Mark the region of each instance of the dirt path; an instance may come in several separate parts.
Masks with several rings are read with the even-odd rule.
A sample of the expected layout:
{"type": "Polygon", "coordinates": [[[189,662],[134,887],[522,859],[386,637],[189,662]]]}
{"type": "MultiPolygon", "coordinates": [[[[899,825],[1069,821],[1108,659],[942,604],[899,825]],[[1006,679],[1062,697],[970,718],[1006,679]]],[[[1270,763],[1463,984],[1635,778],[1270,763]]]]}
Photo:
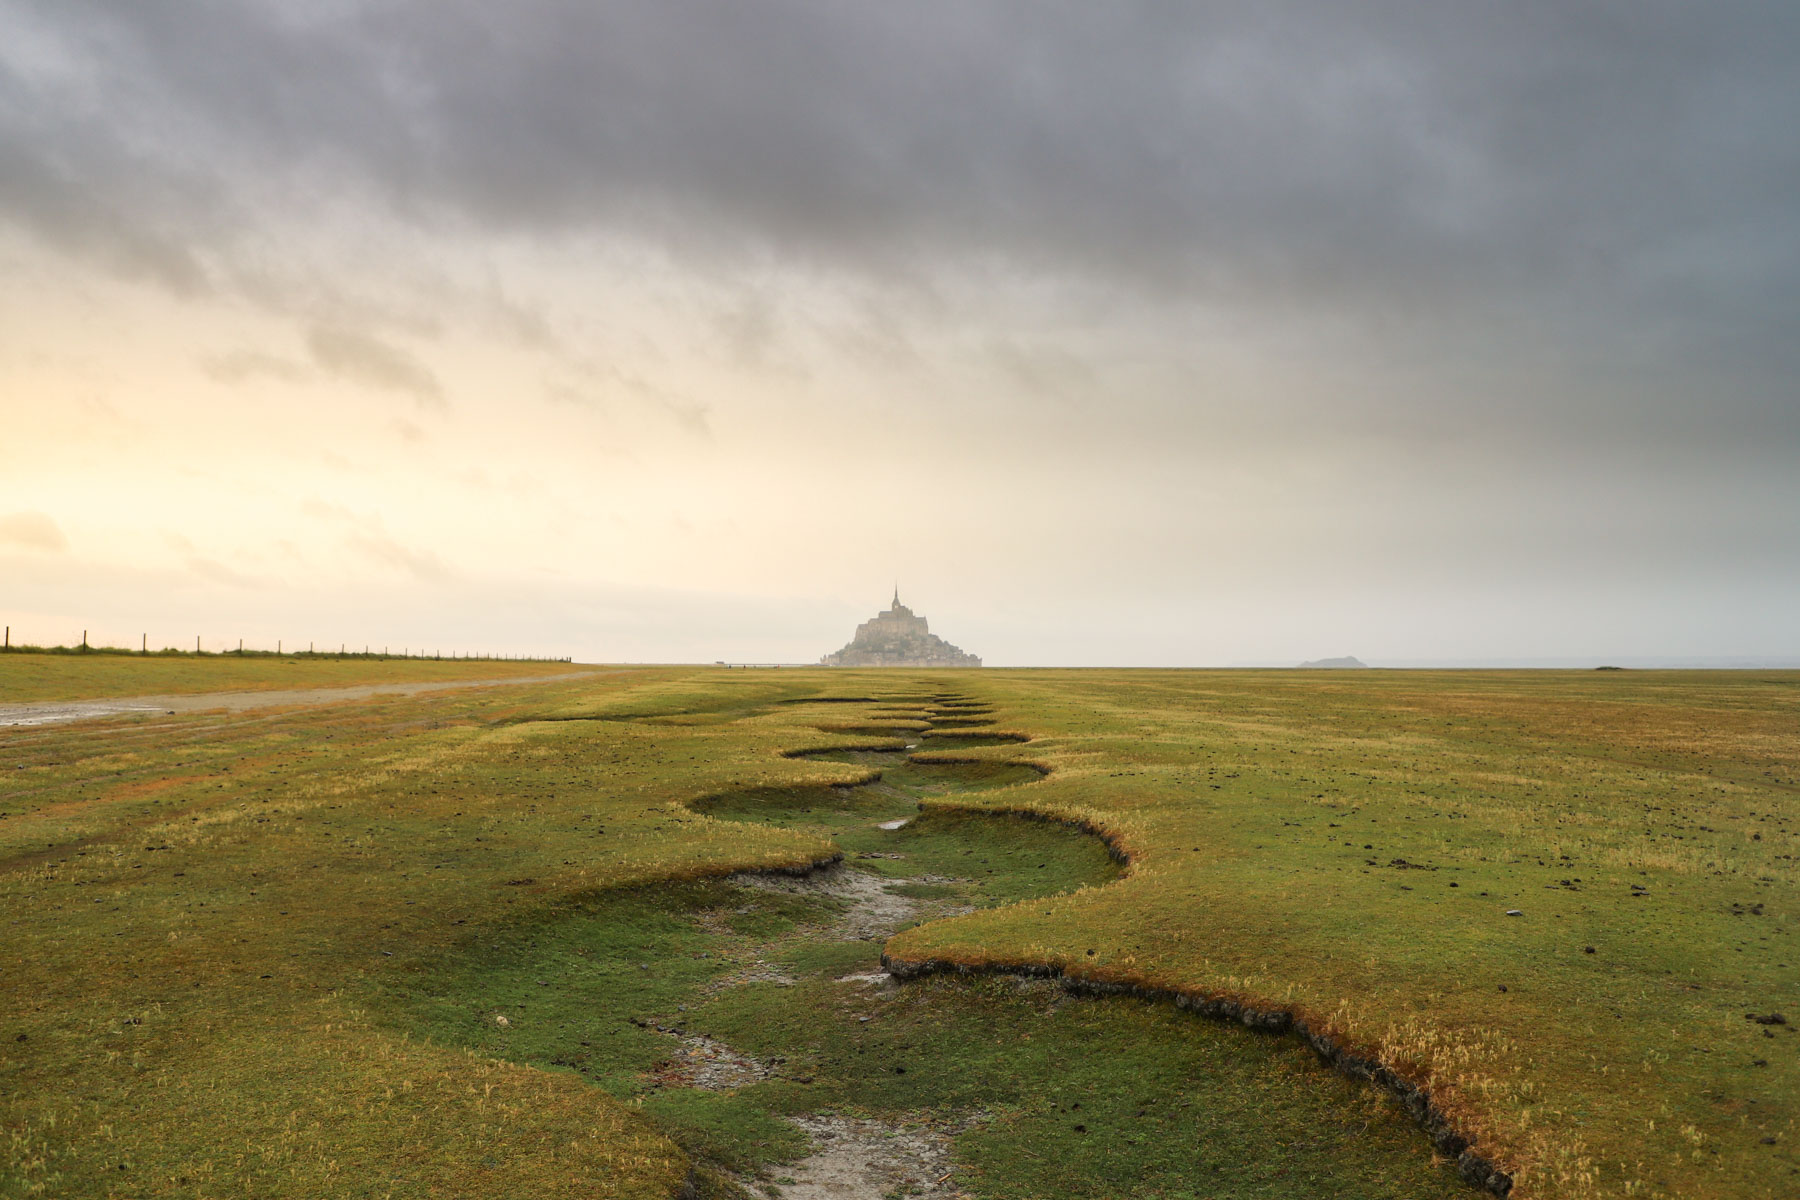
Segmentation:
{"type": "Polygon", "coordinates": [[[624,668],[607,671],[573,672],[547,676],[525,676],[505,678],[359,685],[347,687],[155,695],[0,706],[0,727],[36,726],[133,714],[168,714],[223,710],[234,712],[258,708],[340,703],[387,695],[408,696],[442,690],[480,688],[573,680],[600,675],[625,673],[624,668]]]}

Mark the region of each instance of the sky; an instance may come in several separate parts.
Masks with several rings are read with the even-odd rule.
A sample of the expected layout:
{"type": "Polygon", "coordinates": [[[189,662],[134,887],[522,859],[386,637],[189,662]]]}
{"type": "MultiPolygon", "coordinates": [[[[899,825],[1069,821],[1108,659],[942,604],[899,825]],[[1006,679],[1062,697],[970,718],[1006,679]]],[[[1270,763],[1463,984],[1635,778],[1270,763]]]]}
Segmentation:
{"type": "Polygon", "coordinates": [[[569,655],[585,661],[815,661],[899,591],[942,635],[993,665],[1206,666],[1354,655],[1375,663],[1800,659],[1800,35],[1795,4],[1616,2],[1017,3],[748,0],[0,0],[0,609],[15,641],[372,647],[569,655]]]}

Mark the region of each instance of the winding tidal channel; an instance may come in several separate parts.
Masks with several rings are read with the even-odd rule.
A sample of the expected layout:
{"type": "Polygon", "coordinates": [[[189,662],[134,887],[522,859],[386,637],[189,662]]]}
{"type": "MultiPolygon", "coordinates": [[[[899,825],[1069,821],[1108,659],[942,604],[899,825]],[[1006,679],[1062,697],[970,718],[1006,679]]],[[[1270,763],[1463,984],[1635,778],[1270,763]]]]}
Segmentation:
{"type": "Polygon", "coordinates": [[[764,1195],[779,1200],[900,1197],[1361,1197],[1415,1200],[1473,1195],[1386,1092],[1335,1075],[1295,1040],[1263,1037],[1130,997],[1075,998],[1049,980],[937,976],[900,983],[881,968],[883,942],[898,929],[990,905],[1022,903],[1114,879],[1124,870],[1098,838],[1060,825],[956,808],[958,795],[1031,785],[1039,769],[998,756],[956,760],[957,749],[1014,745],[1022,738],[991,732],[992,715],[966,697],[938,694],[849,705],[817,701],[822,727],[842,736],[851,710],[869,747],[805,755],[877,768],[880,778],[860,786],[756,790],[717,796],[690,806],[714,818],[806,829],[832,837],[844,855],[836,864],[796,875],[763,873],[605,894],[479,936],[384,983],[377,1007],[408,1031],[520,1062],[577,1072],[597,1087],[637,1104],[695,1158],[694,1196],[764,1195]]]}

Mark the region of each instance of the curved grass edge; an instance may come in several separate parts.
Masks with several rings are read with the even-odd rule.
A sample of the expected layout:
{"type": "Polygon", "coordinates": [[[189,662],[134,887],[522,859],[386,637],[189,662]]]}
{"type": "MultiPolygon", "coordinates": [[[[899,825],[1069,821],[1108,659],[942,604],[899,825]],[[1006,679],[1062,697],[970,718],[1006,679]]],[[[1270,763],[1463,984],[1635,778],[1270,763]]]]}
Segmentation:
{"type": "MultiPolygon", "coordinates": [[[[908,959],[891,954],[885,945],[880,960],[883,969],[899,982],[935,974],[996,975],[1055,980],[1072,996],[1126,996],[1171,1005],[1183,1011],[1275,1036],[1293,1034],[1312,1048],[1322,1061],[1341,1074],[1373,1083],[1391,1094],[1429,1138],[1436,1151],[1456,1160],[1459,1177],[1474,1187],[1504,1198],[1513,1188],[1513,1173],[1474,1149],[1475,1137],[1457,1128],[1427,1089],[1381,1061],[1378,1055],[1351,1046],[1329,1033],[1323,1020],[1296,1009],[1196,988],[1159,987],[1135,981],[1069,973],[1062,965],[1046,962],[961,962],[940,958],[908,959]]],[[[935,799],[921,802],[921,809],[1007,816],[1068,826],[1102,841],[1112,859],[1126,869],[1119,879],[1129,878],[1134,862],[1116,833],[1094,819],[1023,804],[985,805],[935,799]]],[[[909,761],[936,764],[1005,762],[1030,767],[1046,778],[1055,770],[1050,764],[1031,760],[914,753],[909,761]]]]}
{"type": "Polygon", "coordinates": [[[1472,1139],[1457,1128],[1425,1089],[1374,1058],[1347,1046],[1291,1008],[1260,1006],[1254,1001],[1192,989],[1176,989],[1067,973],[1064,968],[1054,963],[960,962],[944,959],[903,959],[883,950],[880,964],[889,975],[902,982],[934,975],[999,975],[1056,981],[1069,995],[1089,998],[1124,996],[1170,1005],[1196,1015],[1273,1036],[1294,1035],[1313,1049],[1319,1058],[1338,1073],[1375,1084],[1392,1095],[1430,1139],[1435,1150],[1456,1160],[1458,1173],[1466,1182],[1495,1196],[1508,1196],[1513,1186],[1513,1176],[1473,1148],[1472,1139]]]}
{"type": "Polygon", "coordinates": [[[892,739],[884,742],[831,744],[779,751],[779,757],[786,759],[806,759],[821,755],[837,753],[876,753],[901,752],[905,750],[905,744],[898,739],[892,739]]]}
{"type": "MultiPolygon", "coordinates": [[[[1367,1081],[1389,1092],[1426,1135],[1437,1152],[1455,1158],[1459,1176],[1473,1187],[1500,1198],[1511,1194],[1514,1174],[1475,1149],[1475,1137],[1458,1128],[1426,1088],[1380,1060],[1379,1055],[1351,1045],[1330,1034],[1324,1021],[1303,1011],[1249,998],[1191,988],[1162,987],[1133,980],[1070,973],[1062,965],[1050,962],[962,962],[941,958],[907,959],[891,953],[885,944],[880,957],[881,968],[899,983],[935,975],[997,975],[1057,981],[1069,995],[1085,998],[1122,996],[1169,1004],[1177,1009],[1272,1036],[1294,1035],[1309,1046],[1328,1067],[1347,1077],[1367,1081]]],[[[1129,878],[1134,861],[1116,833],[1094,819],[1023,804],[989,805],[933,799],[920,801],[921,810],[987,814],[1064,825],[1098,839],[1129,878]]],[[[964,754],[914,753],[908,761],[932,765],[1022,765],[1047,778],[1055,770],[1051,764],[1035,760],[964,754]]],[[[731,873],[766,874],[800,878],[840,865],[845,856],[841,852],[801,863],[745,867],[731,873]]],[[[824,752],[892,747],[842,746],[783,750],[782,759],[824,752]]],[[[863,786],[881,779],[877,769],[864,780],[835,786],[863,786]]],[[[682,802],[694,812],[714,796],[682,802]]]]}
{"type": "MultiPolygon", "coordinates": [[[[1018,766],[1036,772],[1041,779],[1026,781],[1026,783],[1038,782],[1054,773],[1055,769],[1053,765],[1039,760],[999,756],[979,756],[966,751],[962,753],[934,752],[922,752],[908,755],[908,762],[921,765],[950,766],[1018,766]]],[[[953,804],[953,802],[933,799],[924,803],[933,804],[953,804]]],[[[1011,811],[1002,806],[991,811],[1011,811]]],[[[1024,808],[1020,811],[1037,811],[1024,808]]]]}

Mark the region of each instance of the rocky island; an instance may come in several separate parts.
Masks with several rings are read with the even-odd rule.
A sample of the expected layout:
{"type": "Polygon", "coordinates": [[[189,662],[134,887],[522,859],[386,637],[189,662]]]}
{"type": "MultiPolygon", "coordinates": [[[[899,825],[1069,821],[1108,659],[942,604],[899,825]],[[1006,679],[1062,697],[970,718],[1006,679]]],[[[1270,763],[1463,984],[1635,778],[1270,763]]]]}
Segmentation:
{"type": "Polygon", "coordinates": [[[900,602],[896,588],[891,607],[858,626],[852,641],[839,651],[821,657],[820,664],[824,666],[979,667],[982,660],[930,633],[926,618],[914,613],[900,602]]]}

